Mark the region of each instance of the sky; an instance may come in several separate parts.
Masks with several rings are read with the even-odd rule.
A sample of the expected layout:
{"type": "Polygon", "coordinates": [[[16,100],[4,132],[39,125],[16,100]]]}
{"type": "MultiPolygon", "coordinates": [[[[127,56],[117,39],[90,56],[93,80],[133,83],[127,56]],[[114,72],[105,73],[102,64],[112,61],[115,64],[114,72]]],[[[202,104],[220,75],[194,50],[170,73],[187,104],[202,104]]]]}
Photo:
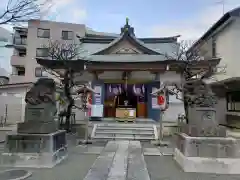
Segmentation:
{"type": "MultiPolygon", "coordinates": [[[[223,13],[240,6],[240,0],[120,0],[122,1],[114,0],[47,0],[51,3],[51,8],[46,8],[42,14],[41,18],[55,21],[85,24],[96,31],[114,33],[120,33],[120,29],[125,23],[127,16],[129,19],[129,24],[135,28],[135,34],[139,37],[164,37],[181,35],[180,39],[185,40],[196,40],[214,24],[223,14],[223,13]]],[[[6,5],[8,0],[1,0],[0,11],[6,5]]],[[[2,27],[4,27],[10,30],[13,29],[8,24],[2,27]]],[[[37,0],[41,2],[45,0],[37,0]]]]}
{"type": "Polygon", "coordinates": [[[129,17],[129,22],[135,29],[136,35],[139,37],[160,37],[180,35],[182,39],[188,39],[193,40],[198,38],[215,22],[223,15],[223,13],[240,6],[240,0],[123,0],[119,1],[115,0],[52,0],[53,7],[43,18],[52,20],[76,23],[84,23],[89,27],[97,31],[119,33],[122,26],[124,25],[126,17],[129,17]],[[222,1],[224,3],[224,9],[222,1]]]}
{"type": "MultiPolygon", "coordinates": [[[[240,6],[240,0],[120,0],[122,1],[114,0],[48,0],[52,6],[47,12],[45,10],[41,18],[56,21],[84,24],[97,31],[106,32],[119,33],[122,26],[124,25],[126,17],[128,17],[130,23],[135,29],[136,35],[139,37],[160,37],[180,35],[182,39],[188,39],[193,40],[198,38],[215,22],[223,15],[223,13],[240,6]],[[224,3],[224,12],[223,9],[223,1],[224,3]]],[[[7,0],[1,0],[2,2],[0,8],[7,4],[7,0]]],[[[9,29],[12,28],[9,26],[3,26],[9,29]]],[[[41,2],[45,0],[37,0],[41,2]]]]}

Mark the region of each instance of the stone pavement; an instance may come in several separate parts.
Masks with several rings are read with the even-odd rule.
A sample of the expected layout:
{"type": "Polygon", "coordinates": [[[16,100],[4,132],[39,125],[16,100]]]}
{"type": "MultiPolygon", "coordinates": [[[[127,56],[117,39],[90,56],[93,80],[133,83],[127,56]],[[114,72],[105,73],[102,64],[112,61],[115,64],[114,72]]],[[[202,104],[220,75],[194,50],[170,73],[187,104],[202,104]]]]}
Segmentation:
{"type": "MultiPolygon", "coordinates": [[[[165,148],[164,151],[160,148],[155,147],[149,143],[141,143],[138,141],[111,141],[106,144],[108,145],[95,143],[91,145],[85,146],[84,145],[72,146],[69,149],[69,157],[60,164],[51,169],[36,169],[24,168],[32,172],[32,176],[25,180],[100,180],[240,180],[240,175],[218,175],[210,174],[188,173],[183,172],[173,159],[172,156],[166,155],[162,152],[170,153],[170,149],[165,148]],[[146,152],[150,153],[146,156],[146,152]]],[[[4,145],[0,144],[0,152],[4,145]]],[[[6,168],[0,168],[0,171],[6,170],[6,168]]]]}
{"type": "Polygon", "coordinates": [[[87,175],[83,180],[131,180],[150,180],[144,159],[143,155],[140,141],[109,141],[108,143],[89,171],[87,175]]]}

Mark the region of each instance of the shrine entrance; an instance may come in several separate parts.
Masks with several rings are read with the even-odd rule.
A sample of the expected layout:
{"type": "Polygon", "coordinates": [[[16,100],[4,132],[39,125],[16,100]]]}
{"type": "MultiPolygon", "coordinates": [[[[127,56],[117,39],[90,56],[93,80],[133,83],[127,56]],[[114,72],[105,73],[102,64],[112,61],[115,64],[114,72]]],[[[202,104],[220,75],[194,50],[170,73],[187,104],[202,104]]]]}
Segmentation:
{"type": "Polygon", "coordinates": [[[147,100],[146,89],[145,84],[139,84],[127,83],[129,84],[121,83],[105,83],[105,88],[104,113],[104,117],[121,118],[147,118],[147,100]]]}

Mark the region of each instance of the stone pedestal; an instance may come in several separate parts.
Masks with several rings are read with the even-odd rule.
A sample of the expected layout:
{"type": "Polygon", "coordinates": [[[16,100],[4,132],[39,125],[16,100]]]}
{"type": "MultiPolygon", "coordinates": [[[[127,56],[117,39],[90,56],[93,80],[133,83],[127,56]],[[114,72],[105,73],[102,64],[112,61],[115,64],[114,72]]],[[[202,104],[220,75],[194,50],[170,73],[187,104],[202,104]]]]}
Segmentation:
{"type": "Polygon", "coordinates": [[[50,134],[55,132],[58,131],[58,126],[57,122],[53,121],[45,122],[35,121],[37,122],[31,121],[26,121],[28,122],[18,123],[17,126],[17,132],[21,134],[50,134]]]}
{"type": "Polygon", "coordinates": [[[177,140],[177,146],[174,153],[174,158],[183,169],[186,172],[197,172],[206,173],[229,174],[240,174],[239,168],[240,164],[240,159],[238,151],[238,147],[237,140],[233,138],[221,137],[195,137],[189,136],[184,133],[179,133],[177,140]]]}
{"type": "Polygon", "coordinates": [[[188,109],[189,123],[184,128],[182,132],[194,137],[203,137],[205,136],[210,137],[208,136],[215,137],[220,137],[218,136],[225,137],[226,135],[226,133],[225,128],[221,127],[219,127],[218,122],[216,118],[216,109],[212,107],[200,107],[194,106],[196,107],[191,107],[188,109]]]}
{"type": "Polygon", "coordinates": [[[5,150],[1,157],[1,166],[14,167],[20,167],[43,168],[51,168],[53,167],[67,157],[67,150],[66,133],[64,130],[60,130],[53,133],[45,134],[38,134],[18,133],[8,134],[6,138],[5,150]]]}

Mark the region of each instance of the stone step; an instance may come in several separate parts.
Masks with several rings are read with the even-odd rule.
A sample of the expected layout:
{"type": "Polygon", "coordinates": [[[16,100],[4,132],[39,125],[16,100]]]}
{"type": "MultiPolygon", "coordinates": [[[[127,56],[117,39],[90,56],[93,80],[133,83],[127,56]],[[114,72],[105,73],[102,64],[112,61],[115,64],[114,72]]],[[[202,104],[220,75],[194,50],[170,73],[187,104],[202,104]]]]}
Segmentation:
{"type": "Polygon", "coordinates": [[[92,133],[92,139],[120,139],[131,139],[136,140],[134,139],[149,140],[154,140],[158,138],[157,135],[157,129],[155,125],[148,125],[146,128],[144,125],[140,124],[140,126],[135,126],[137,125],[132,126],[131,124],[124,125],[126,124],[108,123],[110,124],[95,124],[92,133]]]}
{"type": "Polygon", "coordinates": [[[153,124],[141,124],[137,123],[139,124],[131,123],[132,124],[128,123],[99,123],[98,126],[101,127],[137,127],[142,128],[140,127],[145,128],[151,128],[153,124]]]}
{"type": "Polygon", "coordinates": [[[117,136],[113,137],[105,136],[97,136],[93,139],[97,139],[112,140],[152,140],[155,138],[153,137],[147,137],[145,136],[141,137],[127,136],[117,136]]]}
{"type": "Polygon", "coordinates": [[[148,132],[140,131],[135,132],[133,131],[125,131],[127,130],[123,131],[117,131],[119,132],[113,131],[100,131],[99,128],[96,132],[96,134],[122,134],[137,135],[154,135],[154,132],[152,131],[146,131],[148,132]]]}
{"type": "Polygon", "coordinates": [[[120,127],[114,126],[116,127],[98,127],[99,130],[132,130],[143,131],[141,130],[146,131],[152,131],[152,128],[148,127],[150,128],[133,127],[120,127]]]}

